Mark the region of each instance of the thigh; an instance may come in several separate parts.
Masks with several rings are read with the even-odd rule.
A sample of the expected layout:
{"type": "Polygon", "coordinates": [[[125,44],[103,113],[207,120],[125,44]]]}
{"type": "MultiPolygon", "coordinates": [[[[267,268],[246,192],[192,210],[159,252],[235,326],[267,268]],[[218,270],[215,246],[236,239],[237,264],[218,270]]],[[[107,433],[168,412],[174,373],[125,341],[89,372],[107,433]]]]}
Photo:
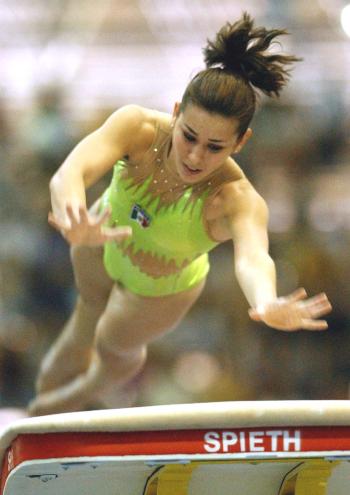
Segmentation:
{"type": "Polygon", "coordinates": [[[93,306],[107,303],[114,282],[108,275],[105,269],[103,261],[103,247],[75,246],[71,248],[71,257],[74,273],[75,283],[80,295],[84,302],[93,306]]]}
{"type": "MultiPolygon", "coordinates": [[[[104,266],[104,250],[103,246],[90,247],[86,246],[72,246],[70,252],[74,272],[75,284],[84,302],[93,306],[102,304],[104,306],[107,302],[114,282],[107,273],[104,266]]],[[[98,215],[100,210],[101,198],[98,198],[89,209],[89,213],[93,215],[98,215]]]]}
{"type": "Polygon", "coordinates": [[[97,344],[108,350],[109,348],[116,352],[130,351],[141,347],[177,326],[198,298],[204,288],[205,280],[199,284],[186,291],[171,295],[159,297],[146,297],[140,296],[114,286],[104,313],[101,317],[97,327],[97,344]]]}

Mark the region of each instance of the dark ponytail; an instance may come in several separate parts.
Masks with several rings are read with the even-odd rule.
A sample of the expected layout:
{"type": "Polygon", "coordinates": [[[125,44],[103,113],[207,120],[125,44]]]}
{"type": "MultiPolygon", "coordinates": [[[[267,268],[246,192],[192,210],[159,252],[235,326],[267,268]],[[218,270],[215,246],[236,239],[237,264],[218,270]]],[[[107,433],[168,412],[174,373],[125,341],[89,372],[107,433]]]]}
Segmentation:
{"type": "Polygon", "coordinates": [[[253,19],[245,12],[242,18],[234,24],[226,23],[218,33],[214,41],[209,40],[203,51],[207,69],[198,73],[189,84],[183,96],[181,108],[183,110],[189,102],[199,105],[210,112],[218,113],[224,116],[237,118],[239,122],[238,132],[240,136],[244,134],[254,114],[256,107],[256,88],[269,96],[279,96],[281,90],[288,81],[290,73],[289,66],[300,59],[290,55],[272,54],[267,51],[276,37],[287,34],[286,30],[276,29],[268,30],[262,27],[255,28],[253,19]]]}

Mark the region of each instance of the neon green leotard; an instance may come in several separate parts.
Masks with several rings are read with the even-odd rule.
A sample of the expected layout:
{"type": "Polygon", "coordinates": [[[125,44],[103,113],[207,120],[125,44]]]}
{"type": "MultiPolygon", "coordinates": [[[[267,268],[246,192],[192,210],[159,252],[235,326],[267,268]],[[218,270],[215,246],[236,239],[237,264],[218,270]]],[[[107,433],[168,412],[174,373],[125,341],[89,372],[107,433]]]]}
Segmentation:
{"type": "Polygon", "coordinates": [[[132,236],[120,244],[109,242],[104,245],[104,264],[109,275],[132,292],[145,296],[162,296],[176,293],[193,287],[205,278],[209,270],[208,252],[219,244],[209,237],[203,221],[203,209],[205,200],[212,191],[211,187],[203,188],[200,193],[193,194],[193,187],[184,185],[179,198],[171,203],[162,204],[156,194],[150,192],[150,185],[154,178],[161,159],[162,143],[169,142],[169,132],[158,128],[158,135],[149,154],[155,153],[148,162],[145,180],[135,182],[127,173],[133,166],[126,161],[119,161],[115,166],[112,180],[102,199],[102,207],[110,206],[112,210],[109,225],[131,226],[133,231],[132,236]],[[164,140],[158,139],[162,131],[164,140]]]}

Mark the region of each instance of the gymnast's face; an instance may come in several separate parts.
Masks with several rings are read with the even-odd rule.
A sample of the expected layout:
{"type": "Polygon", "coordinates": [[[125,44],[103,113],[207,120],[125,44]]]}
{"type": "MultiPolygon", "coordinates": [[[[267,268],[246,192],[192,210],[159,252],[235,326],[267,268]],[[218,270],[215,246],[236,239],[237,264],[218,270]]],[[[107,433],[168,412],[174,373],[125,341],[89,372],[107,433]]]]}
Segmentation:
{"type": "Polygon", "coordinates": [[[173,142],[172,155],[176,171],[183,181],[187,183],[195,183],[201,181],[224,165],[230,155],[240,150],[249,136],[244,136],[239,141],[237,132],[238,124],[237,119],[226,117],[216,113],[211,113],[199,106],[192,104],[188,104],[183,112],[179,112],[179,106],[177,103],[174,111],[175,121],[173,135],[173,142]]]}

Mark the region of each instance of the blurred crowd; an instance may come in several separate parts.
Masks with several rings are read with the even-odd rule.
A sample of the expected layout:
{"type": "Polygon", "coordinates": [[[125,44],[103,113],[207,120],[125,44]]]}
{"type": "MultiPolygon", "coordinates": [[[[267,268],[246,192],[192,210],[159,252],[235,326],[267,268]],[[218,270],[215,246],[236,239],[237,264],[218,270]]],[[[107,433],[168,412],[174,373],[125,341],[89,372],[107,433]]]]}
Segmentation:
{"type": "MultiPolygon", "coordinates": [[[[137,391],[137,405],[210,401],[296,399],[347,399],[349,395],[350,371],[350,195],[349,123],[341,93],[324,96],[323,106],[301,106],[286,99],[275,101],[262,100],[253,124],[254,137],[237,160],[270,207],[270,249],[277,266],[279,294],[284,295],[302,285],[311,295],[325,290],[333,305],[328,331],[284,333],[250,321],[247,314],[248,306],[234,278],[232,245],[230,241],[211,252],[211,271],[206,288],[199,301],[178,329],[151,345],[147,365],[132,384],[137,391]]],[[[68,316],[76,296],[67,245],[57,232],[47,225],[47,216],[50,206],[48,183],[51,176],[81,137],[98,126],[113,109],[107,109],[82,124],[72,117],[63,87],[46,86],[38,90],[31,105],[21,113],[8,110],[5,98],[0,103],[0,197],[0,407],[24,407],[34,394],[34,383],[40,360],[68,316]]],[[[99,195],[108,182],[107,177],[89,192],[89,202],[99,195]]]]}

